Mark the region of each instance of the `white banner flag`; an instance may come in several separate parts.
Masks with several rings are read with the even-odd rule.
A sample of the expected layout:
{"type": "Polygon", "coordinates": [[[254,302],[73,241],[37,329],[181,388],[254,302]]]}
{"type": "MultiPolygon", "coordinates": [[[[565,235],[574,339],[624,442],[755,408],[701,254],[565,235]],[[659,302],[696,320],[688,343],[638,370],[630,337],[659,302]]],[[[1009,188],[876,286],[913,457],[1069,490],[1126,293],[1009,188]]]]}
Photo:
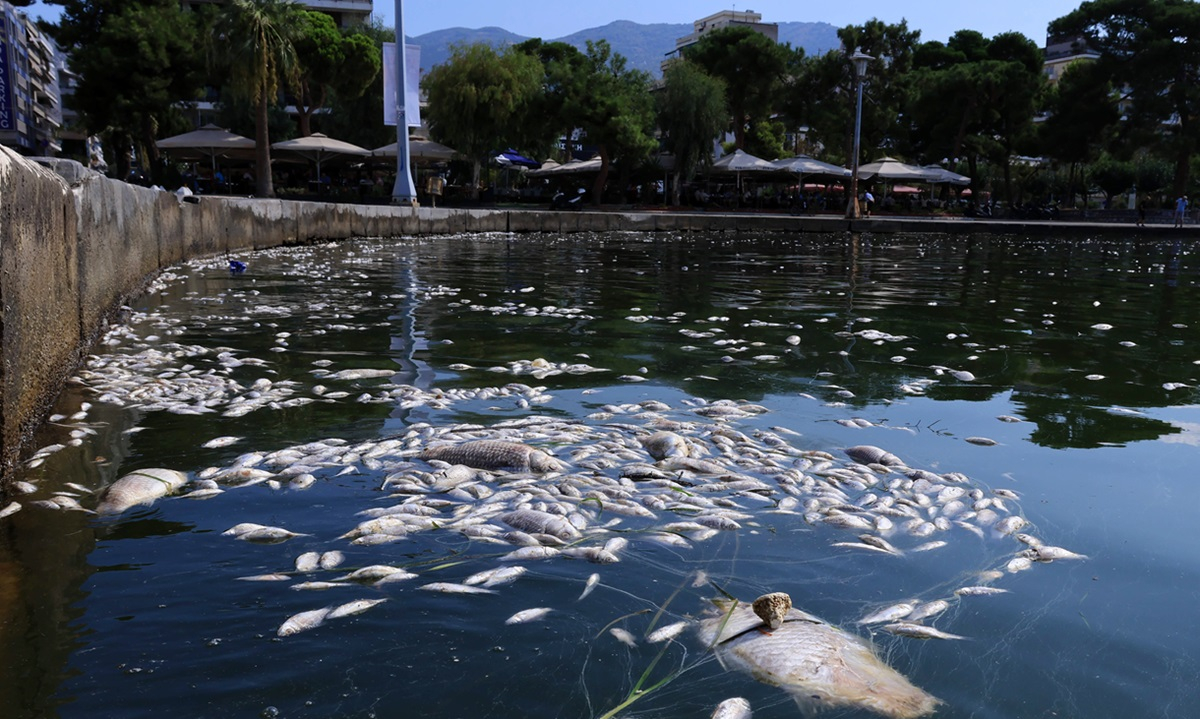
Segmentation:
{"type": "MultiPolygon", "coordinates": [[[[408,127],[421,127],[419,99],[420,63],[420,46],[406,45],[406,84],[405,115],[408,127]]],[[[384,125],[395,126],[397,123],[397,90],[396,73],[397,59],[395,54],[396,48],[395,43],[383,43],[384,109],[384,125]]]]}

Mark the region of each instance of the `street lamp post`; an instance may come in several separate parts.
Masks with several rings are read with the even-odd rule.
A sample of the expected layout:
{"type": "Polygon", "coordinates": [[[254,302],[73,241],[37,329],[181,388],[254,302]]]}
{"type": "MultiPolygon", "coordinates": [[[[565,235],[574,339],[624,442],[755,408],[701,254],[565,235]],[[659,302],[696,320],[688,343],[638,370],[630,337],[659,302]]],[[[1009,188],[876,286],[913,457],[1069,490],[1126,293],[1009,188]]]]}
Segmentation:
{"type": "Polygon", "coordinates": [[[392,194],[392,204],[417,206],[417,197],[409,163],[410,150],[408,138],[408,125],[405,111],[407,92],[406,51],[403,24],[403,0],[395,0],[396,65],[397,111],[397,172],[392,194]]]}
{"type": "Polygon", "coordinates": [[[869,61],[874,60],[872,56],[866,54],[859,50],[850,58],[854,65],[857,89],[856,111],[850,186],[850,191],[845,218],[854,220],[861,218],[861,211],[858,201],[858,178],[863,90],[863,85],[869,61]]]}

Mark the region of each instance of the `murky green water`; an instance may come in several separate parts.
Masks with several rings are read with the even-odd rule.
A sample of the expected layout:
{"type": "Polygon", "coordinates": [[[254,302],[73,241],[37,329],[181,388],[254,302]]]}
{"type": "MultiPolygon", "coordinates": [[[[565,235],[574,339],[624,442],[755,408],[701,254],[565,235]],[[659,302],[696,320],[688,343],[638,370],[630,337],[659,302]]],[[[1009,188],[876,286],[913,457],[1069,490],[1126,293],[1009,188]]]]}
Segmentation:
{"type": "MultiPolygon", "coordinates": [[[[645,642],[647,630],[700,614],[717,585],[740,598],[786,590],[798,607],[871,638],[889,663],[943,702],[938,717],[1190,716],[1200,712],[1200,640],[1190,628],[1200,575],[1194,528],[1200,414],[1196,407],[1200,268],[1195,245],[938,237],[680,237],[615,234],[564,238],[492,236],[348,243],[247,255],[248,273],[232,277],[221,261],[181,267],[132,308],[130,330],[113,333],[103,363],[128,367],[119,357],[156,349],[181,355],[143,366],[126,382],[126,407],[101,400],[96,390],[76,385],[59,403],[65,419],[43,432],[42,445],[79,440],[25,473],[38,491],[18,498],[26,508],[0,521],[0,715],[7,717],[599,717],[620,704],[636,686],[678,676],[632,703],[622,717],[706,717],[725,697],[746,696],[759,718],[800,715],[782,691],[722,668],[688,632],[669,645],[645,642]],[[746,400],[770,411],[725,422],[750,437],[781,436],[795,449],[830,451],[869,443],[899,455],[911,467],[967,475],[969,488],[1017,492],[1005,509],[1025,517],[1040,540],[1090,556],[1087,561],[1057,561],[994,579],[1004,595],[957,598],[954,593],[1026,548],[1011,537],[953,527],[934,536],[947,546],[900,557],[837,546],[861,533],[772,512],[779,496],[729,495],[751,519],[685,549],[630,538],[616,565],[564,558],[525,562],[529,573],[491,595],[450,595],[418,590],[423,582],[460,582],[512,549],[436,529],[380,546],[357,546],[337,537],[363,519],[354,513],[392,503],[380,489],[387,472],[357,461],[318,470],[306,491],[255,483],[200,501],[174,497],[106,519],[32,504],[64,489],[92,508],[97,500],[65,485],[99,489],[135,468],[168,467],[196,476],[243,456],[336,437],[351,446],[402,435],[421,422],[434,429],[542,415],[609,432],[647,420],[618,406],[655,400],[670,406],[662,415],[710,430],[718,421],[698,416],[693,398],[746,400]],[[239,577],[292,570],[299,553],[345,550],[348,568],[374,564],[405,566],[419,578],[378,586],[294,592],[287,582],[240,582],[239,577]],[[921,641],[854,624],[870,610],[902,600],[939,598],[953,606],[931,624],[967,640],[921,641]],[[149,396],[190,370],[239,383],[203,414],[154,410],[149,396]],[[361,598],[389,600],[365,612],[283,639],[275,631],[292,614],[361,598]],[[240,521],[279,526],[307,534],[272,546],[239,542],[221,533],[240,521]],[[607,370],[537,377],[489,370],[536,358],[607,370]],[[263,379],[290,391],[241,416],[221,416],[253,394],[263,379]],[[399,384],[445,393],[446,402],[374,401],[399,384]],[[454,391],[518,382],[544,391],[450,400],[454,391]],[[391,378],[335,381],[326,373],[359,368],[394,369],[391,378]],[[535,606],[554,610],[538,623],[506,625],[505,618],[535,606]],[[244,438],[225,448],[200,446],[219,435],[244,438]],[[593,571],[601,583],[586,599],[577,599],[593,571]],[[636,648],[614,639],[613,626],[631,632],[636,648]],[[223,350],[246,364],[221,363],[223,350]],[[714,583],[693,586],[700,571],[714,583]]],[[[908,549],[920,541],[897,529],[891,541],[908,549]]],[[[618,516],[584,505],[600,525],[618,516]]],[[[565,460],[579,447],[547,446],[565,460]]]]}

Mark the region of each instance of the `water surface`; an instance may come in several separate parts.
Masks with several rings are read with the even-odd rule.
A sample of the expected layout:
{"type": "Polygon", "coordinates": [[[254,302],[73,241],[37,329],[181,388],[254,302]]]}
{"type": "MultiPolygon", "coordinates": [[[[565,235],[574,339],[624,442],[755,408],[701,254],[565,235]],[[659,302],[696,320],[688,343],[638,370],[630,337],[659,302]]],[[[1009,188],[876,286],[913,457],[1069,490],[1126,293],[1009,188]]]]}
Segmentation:
{"type": "Polygon", "coordinates": [[[891,665],[943,701],[942,717],[1185,716],[1200,712],[1200,640],[1189,629],[1200,573],[1193,532],[1200,416],[1196,409],[1197,256],[1195,244],[932,236],[686,236],[609,234],[589,236],[472,236],[344,243],[240,255],[250,270],[231,276],[222,259],[176,267],[134,305],[94,361],[126,367],[141,352],[138,384],[170,383],[184,365],[218,371],[223,350],[250,362],[227,370],[245,398],[258,380],[293,382],[291,397],[316,397],[317,384],[348,394],[333,401],[259,408],[240,417],[188,414],[102,400],[87,374],[59,400],[63,420],[44,429],[40,444],[64,443],[81,428],[80,440],[24,474],[38,489],[0,529],[0,713],[7,717],[402,717],[599,717],[621,703],[650,667],[648,684],[675,677],[631,704],[622,717],[705,717],[726,697],[745,696],[759,718],[800,715],[781,691],[723,669],[689,633],[667,646],[643,641],[648,628],[699,615],[718,587],[743,599],[786,590],[798,607],[871,638],[891,665]],[[769,503],[735,497],[754,519],[685,550],[634,540],[616,565],[559,559],[528,563],[529,574],[490,596],[453,596],[417,590],[423,581],[456,581],[494,565],[502,549],[436,530],[379,547],[356,547],[337,537],[360,520],[354,513],[385,504],[382,473],[358,463],[349,474],[324,469],[304,492],[258,484],[202,501],[169,498],[109,519],[30,505],[73,483],[96,490],[139,467],[169,467],[195,476],[246,455],[335,437],[351,445],[400,435],[421,422],[435,428],[545,416],[594,427],[643,421],[613,408],[653,400],[672,407],[665,415],[708,427],[716,422],[695,416],[696,400],[741,399],[770,411],[727,422],[740,433],[781,433],[796,449],[832,452],[863,443],[886,448],[916,468],[967,475],[970,488],[1013,490],[1021,497],[1010,505],[1043,541],[1089,555],[1088,561],[1041,564],[994,581],[1008,594],[957,599],[935,625],[968,640],[924,642],[854,625],[869,610],[900,600],[946,598],[1025,548],[1011,538],[951,530],[942,549],[897,558],[832,546],[857,534],[767,511],[769,503]],[[344,549],[348,567],[384,563],[411,568],[421,579],[379,588],[306,592],[238,577],[291,570],[297,554],[344,549]],[[429,391],[504,386],[516,381],[545,391],[431,405],[359,401],[401,384],[429,391]],[[275,631],[293,613],[358,598],[389,599],[365,613],[282,639],[275,631]],[[277,525],[310,535],[273,545],[246,544],[221,534],[239,521],[277,525]],[[539,359],[605,369],[588,374],[514,375],[510,363],[539,359]],[[394,377],[341,382],[322,379],[324,370],[391,369],[394,377]],[[534,606],[555,610],[537,624],[505,625],[506,617],[534,606]],[[149,365],[147,352],[180,347],[193,352],[149,365]],[[608,633],[615,625],[640,639],[632,649],[608,633]],[[584,601],[576,599],[593,571],[602,582],[584,601]],[[226,434],[243,440],[208,450],[202,443],[226,434]],[[699,571],[713,583],[692,586],[699,571]]]}

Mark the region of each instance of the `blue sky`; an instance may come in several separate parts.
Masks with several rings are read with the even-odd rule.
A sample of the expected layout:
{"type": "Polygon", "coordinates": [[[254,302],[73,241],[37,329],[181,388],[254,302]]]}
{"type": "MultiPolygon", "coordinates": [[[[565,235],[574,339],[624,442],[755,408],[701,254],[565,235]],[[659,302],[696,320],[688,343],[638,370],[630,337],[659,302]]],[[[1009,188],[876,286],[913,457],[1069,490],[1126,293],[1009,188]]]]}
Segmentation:
{"type": "MultiPolygon", "coordinates": [[[[570,0],[404,0],[405,32],[411,36],[449,27],[471,27],[498,26],[522,35],[552,39],[617,20],[629,20],[641,23],[687,23],[723,9],[756,10],[767,22],[820,21],[838,26],[860,23],[873,17],[892,23],[906,18],[910,28],[921,30],[921,40],[945,40],[958,29],[974,29],[989,37],[1012,29],[1044,45],[1046,24],[1078,7],[1081,0],[1013,0],[984,2],[980,0],[922,0],[918,2],[900,2],[896,0],[855,0],[851,2],[803,3],[793,0],[755,0],[745,3],[706,3],[693,0],[606,0],[602,2],[582,2],[570,0]]],[[[375,12],[388,26],[393,23],[395,0],[375,0],[375,12]]],[[[40,2],[29,10],[37,16],[57,17],[59,8],[40,2]]]]}

